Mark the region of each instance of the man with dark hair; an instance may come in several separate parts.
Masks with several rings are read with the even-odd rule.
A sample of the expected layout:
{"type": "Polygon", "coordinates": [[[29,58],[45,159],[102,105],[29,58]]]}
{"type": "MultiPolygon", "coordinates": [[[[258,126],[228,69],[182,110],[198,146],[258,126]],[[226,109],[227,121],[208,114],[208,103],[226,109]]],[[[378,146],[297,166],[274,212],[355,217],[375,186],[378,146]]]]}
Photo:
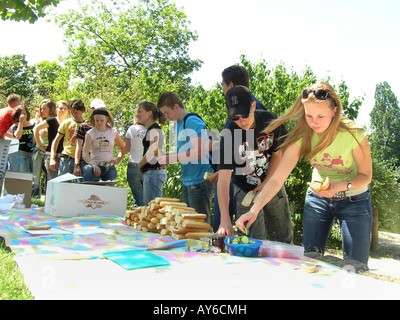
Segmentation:
{"type": "MultiPolygon", "coordinates": [[[[247,71],[243,66],[233,65],[223,70],[222,75],[222,88],[224,96],[228,90],[234,86],[239,85],[245,86],[245,87],[249,88],[249,75],[247,71]]],[[[265,106],[263,105],[261,101],[257,99],[253,94],[252,96],[254,101],[256,101],[256,110],[266,110],[265,106]]],[[[229,117],[226,122],[229,123],[229,117]]],[[[225,127],[228,125],[226,123],[225,127]]]]}
{"type": "MultiPolygon", "coordinates": [[[[222,74],[223,84],[224,85],[229,86],[238,85],[242,85],[248,88],[249,88],[249,76],[247,71],[243,66],[233,65],[223,70],[222,74]]],[[[223,88],[225,94],[227,90],[225,91],[223,88]]]]}

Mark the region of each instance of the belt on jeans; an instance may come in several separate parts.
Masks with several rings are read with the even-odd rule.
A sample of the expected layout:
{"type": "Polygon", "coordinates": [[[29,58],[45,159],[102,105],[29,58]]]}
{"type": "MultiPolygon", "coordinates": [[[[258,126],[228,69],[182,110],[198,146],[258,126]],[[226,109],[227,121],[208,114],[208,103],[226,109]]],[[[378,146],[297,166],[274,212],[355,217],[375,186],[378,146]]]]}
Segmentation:
{"type": "Polygon", "coordinates": [[[358,195],[368,191],[369,187],[367,186],[369,185],[352,190],[346,191],[341,191],[336,193],[331,199],[336,201],[340,200],[344,200],[345,198],[358,195]]]}
{"type": "Polygon", "coordinates": [[[165,168],[161,167],[157,167],[153,168],[141,168],[141,172],[144,173],[150,170],[154,171],[155,170],[162,170],[165,168]]]}
{"type": "Polygon", "coordinates": [[[59,157],[62,159],[74,159],[74,158],[69,156],[66,154],[59,154],[59,157]]]}
{"type": "Polygon", "coordinates": [[[102,161],[100,162],[99,162],[95,165],[99,166],[102,166],[107,168],[113,165],[111,162],[102,161]]]}
{"type": "MultiPolygon", "coordinates": [[[[59,158],[63,155],[60,153],[56,153],[55,156],[59,158]]],[[[45,154],[50,156],[51,154],[51,152],[47,151],[46,150],[45,154]]]]}

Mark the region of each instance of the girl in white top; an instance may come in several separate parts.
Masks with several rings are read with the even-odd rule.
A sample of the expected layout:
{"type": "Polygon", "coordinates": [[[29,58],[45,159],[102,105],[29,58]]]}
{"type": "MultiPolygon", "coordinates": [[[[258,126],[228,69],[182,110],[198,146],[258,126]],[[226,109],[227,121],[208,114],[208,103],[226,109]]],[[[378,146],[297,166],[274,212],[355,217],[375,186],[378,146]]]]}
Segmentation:
{"type": "Polygon", "coordinates": [[[135,120],[135,124],[129,127],[126,133],[125,138],[125,153],[129,153],[129,156],[127,170],[127,180],[135,203],[134,206],[136,207],[140,206],[144,206],[143,197],[143,176],[138,167],[138,163],[139,163],[143,156],[143,145],[142,141],[145,136],[147,131],[146,127],[139,123],[137,117],[135,120]]]}
{"type": "Polygon", "coordinates": [[[89,119],[89,123],[94,127],[86,133],[82,156],[87,164],[83,168],[82,173],[84,181],[97,181],[101,180],[106,181],[115,180],[117,176],[115,165],[119,163],[124,156],[124,143],[115,128],[113,128],[113,119],[107,109],[102,107],[94,110],[89,119]],[[120,151],[116,159],[113,155],[114,142],[118,145],[120,151]]]}

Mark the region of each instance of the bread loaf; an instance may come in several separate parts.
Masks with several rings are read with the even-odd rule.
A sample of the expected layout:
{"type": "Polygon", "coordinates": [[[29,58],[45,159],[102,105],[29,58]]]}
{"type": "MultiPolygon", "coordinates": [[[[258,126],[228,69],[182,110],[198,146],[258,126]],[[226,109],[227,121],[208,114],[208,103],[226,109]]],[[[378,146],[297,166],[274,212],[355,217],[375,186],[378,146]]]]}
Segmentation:
{"type": "Polygon", "coordinates": [[[188,232],[190,233],[186,233],[185,237],[188,239],[195,239],[200,240],[202,238],[209,238],[213,235],[211,233],[207,232],[188,232]]]}
{"type": "Polygon", "coordinates": [[[208,181],[211,181],[214,176],[214,174],[209,172],[205,172],[204,176],[203,178],[208,181]]]}
{"type": "Polygon", "coordinates": [[[211,229],[211,227],[209,223],[205,222],[189,220],[184,220],[182,223],[182,227],[194,228],[201,229],[211,229]]]}

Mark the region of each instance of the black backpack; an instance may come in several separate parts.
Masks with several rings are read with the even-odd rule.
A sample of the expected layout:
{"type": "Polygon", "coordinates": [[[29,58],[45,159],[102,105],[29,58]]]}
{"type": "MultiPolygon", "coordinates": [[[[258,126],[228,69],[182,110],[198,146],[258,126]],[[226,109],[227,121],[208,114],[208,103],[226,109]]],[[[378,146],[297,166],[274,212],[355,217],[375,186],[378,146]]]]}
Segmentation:
{"type": "MultiPolygon", "coordinates": [[[[186,121],[189,116],[195,116],[199,118],[206,126],[207,129],[208,139],[212,142],[220,139],[213,133],[209,130],[208,130],[207,126],[201,116],[196,113],[190,112],[188,112],[183,119],[183,129],[186,129],[186,121]]],[[[210,151],[209,150],[208,155],[209,162],[215,173],[217,170],[217,164],[213,163],[213,160],[212,151],[210,151]]]]}

